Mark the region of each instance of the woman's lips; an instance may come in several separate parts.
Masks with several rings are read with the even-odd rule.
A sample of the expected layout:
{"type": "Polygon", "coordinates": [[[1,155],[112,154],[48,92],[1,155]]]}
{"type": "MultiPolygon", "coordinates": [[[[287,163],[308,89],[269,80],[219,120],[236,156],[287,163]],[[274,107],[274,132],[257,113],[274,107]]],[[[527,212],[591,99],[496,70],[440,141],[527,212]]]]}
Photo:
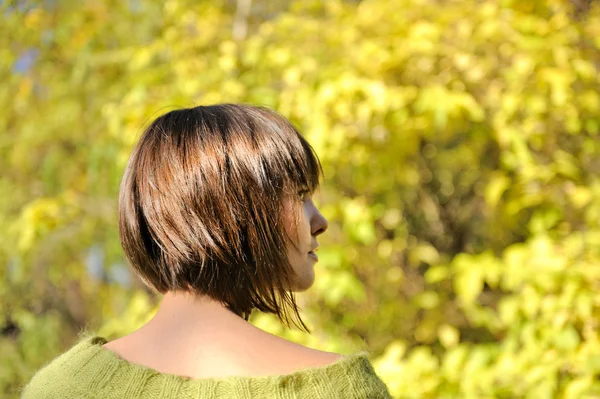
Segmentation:
{"type": "Polygon", "coordinates": [[[318,256],[316,254],[319,248],[319,247],[318,243],[317,246],[312,249],[312,250],[308,252],[308,256],[314,259],[316,263],[317,261],[318,263],[318,256]]]}

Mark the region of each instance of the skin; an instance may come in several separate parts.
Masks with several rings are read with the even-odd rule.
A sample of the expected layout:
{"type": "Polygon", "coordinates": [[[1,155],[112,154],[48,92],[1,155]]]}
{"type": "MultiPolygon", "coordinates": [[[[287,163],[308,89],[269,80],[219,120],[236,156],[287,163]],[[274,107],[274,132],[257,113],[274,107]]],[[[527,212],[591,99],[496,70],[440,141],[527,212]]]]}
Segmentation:
{"type": "MultiPolygon", "coordinates": [[[[233,313],[222,304],[207,297],[179,292],[166,292],[154,318],[135,332],[104,345],[105,349],[130,362],[145,366],[163,373],[199,379],[237,376],[248,377],[289,374],[302,369],[328,365],[343,357],[338,354],[311,349],[276,336],[259,329],[233,313]]],[[[287,246],[290,262],[298,277],[294,289],[299,292],[307,289],[315,282],[314,265],[318,260],[314,251],[318,245],[316,237],[327,230],[327,221],[317,209],[310,193],[305,191],[285,202],[285,229],[291,239],[287,246]],[[299,213],[297,218],[292,217],[295,211],[299,213]]]]}
{"type": "Polygon", "coordinates": [[[314,266],[318,259],[316,252],[319,246],[317,239],[318,236],[326,231],[328,227],[328,223],[316,206],[313,200],[312,194],[307,190],[301,190],[297,197],[288,199],[284,204],[285,220],[285,229],[289,239],[287,246],[288,257],[293,269],[297,275],[295,291],[304,291],[308,289],[313,285],[315,277],[314,270],[314,266]],[[292,217],[295,213],[299,213],[297,220],[292,217]]]}

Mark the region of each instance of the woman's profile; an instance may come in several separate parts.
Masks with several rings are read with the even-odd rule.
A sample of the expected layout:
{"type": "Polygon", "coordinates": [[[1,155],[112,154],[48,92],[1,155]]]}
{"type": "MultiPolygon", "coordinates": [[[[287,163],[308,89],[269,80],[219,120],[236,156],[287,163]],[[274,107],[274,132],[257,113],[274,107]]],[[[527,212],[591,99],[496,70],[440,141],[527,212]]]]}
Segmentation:
{"type": "Polygon", "coordinates": [[[99,336],[86,336],[71,349],[41,369],[24,389],[22,398],[390,398],[387,388],[376,375],[365,352],[347,356],[311,349],[270,334],[255,327],[247,321],[252,310],[275,314],[284,324],[305,329],[293,293],[309,289],[314,282],[319,236],[327,230],[328,224],[313,202],[312,195],[319,184],[321,165],[311,147],[287,119],[268,109],[245,105],[222,104],[175,110],[158,117],[144,132],[131,155],[121,183],[119,199],[119,228],[122,247],[135,272],[152,290],[164,296],[155,317],[135,332],[110,342],[99,336]]]}

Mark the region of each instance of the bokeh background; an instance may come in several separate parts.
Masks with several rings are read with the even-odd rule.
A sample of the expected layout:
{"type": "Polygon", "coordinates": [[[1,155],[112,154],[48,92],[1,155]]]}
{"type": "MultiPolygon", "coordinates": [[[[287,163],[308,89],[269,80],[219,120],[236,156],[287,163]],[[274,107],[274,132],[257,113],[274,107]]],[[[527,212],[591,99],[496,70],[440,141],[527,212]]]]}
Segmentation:
{"type": "Polygon", "coordinates": [[[111,338],[130,332],[150,317],[158,302],[129,271],[118,241],[116,212],[119,181],[133,144],[150,120],[174,108],[222,102],[244,102],[272,107],[293,121],[314,146],[324,165],[325,181],[317,199],[331,226],[322,240],[315,287],[299,298],[312,335],[285,329],[270,316],[253,315],[252,322],[267,330],[312,347],[345,353],[368,349],[377,371],[396,398],[600,398],[600,8],[596,1],[572,0],[222,0],[200,1],[80,0],[0,1],[0,397],[15,398],[36,369],[72,345],[83,328],[111,338]]]}

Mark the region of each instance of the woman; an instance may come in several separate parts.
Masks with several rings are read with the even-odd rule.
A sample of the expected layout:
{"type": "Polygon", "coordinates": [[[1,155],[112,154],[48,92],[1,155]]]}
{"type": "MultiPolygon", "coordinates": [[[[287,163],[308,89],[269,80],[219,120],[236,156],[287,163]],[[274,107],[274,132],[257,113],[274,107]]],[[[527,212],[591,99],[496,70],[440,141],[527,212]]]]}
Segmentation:
{"type": "Polygon", "coordinates": [[[310,197],[319,184],[320,165],[311,147],[288,121],[272,111],[250,106],[228,104],[176,110],[157,118],[144,133],[131,156],[120,187],[119,210],[120,239],[125,253],[136,272],[150,288],[164,296],[156,316],[139,330],[111,342],[99,337],[88,337],[37,373],[23,392],[25,398],[390,398],[387,388],[377,377],[364,352],[347,356],[310,349],[262,331],[246,321],[253,309],[275,314],[286,325],[294,324],[305,330],[292,292],[307,290],[313,283],[319,236],[327,230],[327,224],[310,197]]]}

